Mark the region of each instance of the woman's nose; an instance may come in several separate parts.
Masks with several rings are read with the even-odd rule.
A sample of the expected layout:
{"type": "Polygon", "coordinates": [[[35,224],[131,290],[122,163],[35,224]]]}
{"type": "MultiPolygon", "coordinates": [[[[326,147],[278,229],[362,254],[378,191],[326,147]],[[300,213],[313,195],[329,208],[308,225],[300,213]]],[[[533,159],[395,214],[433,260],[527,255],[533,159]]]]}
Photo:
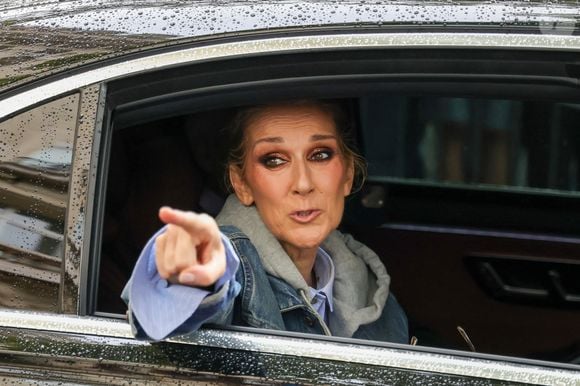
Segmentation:
{"type": "Polygon", "coordinates": [[[294,192],[301,195],[309,193],[314,190],[314,186],[312,178],[311,172],[305,162],[299,162],[295,164],[294,183],[294,192]]]}

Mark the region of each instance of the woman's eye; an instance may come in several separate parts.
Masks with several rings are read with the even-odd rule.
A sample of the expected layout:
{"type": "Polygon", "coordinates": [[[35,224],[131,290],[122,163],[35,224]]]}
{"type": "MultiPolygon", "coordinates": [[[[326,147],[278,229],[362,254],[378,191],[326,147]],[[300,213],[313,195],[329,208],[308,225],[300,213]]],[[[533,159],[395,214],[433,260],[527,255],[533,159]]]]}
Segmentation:
{"type": "Polygon", "coordinates": [[[270,168],[275,168],[280,166],[284,164],[286,161],[280,157],[276,156],[265,156],[260,159],[260,161],[265,167],[270,168]]]}
{"type": "Polygon", "coordinates": [[[316,161],[325,161],[330,159],[334,155],[333,151],[329,150],[321,150],[314,152],[310,158],[311,160],[316,161]]]}

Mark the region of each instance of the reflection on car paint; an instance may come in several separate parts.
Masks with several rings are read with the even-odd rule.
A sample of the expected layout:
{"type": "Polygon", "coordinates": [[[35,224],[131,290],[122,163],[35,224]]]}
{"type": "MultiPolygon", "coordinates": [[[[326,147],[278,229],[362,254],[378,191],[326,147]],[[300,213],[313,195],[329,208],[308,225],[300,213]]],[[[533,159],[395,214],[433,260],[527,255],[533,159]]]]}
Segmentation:
{"type": "Polygon", "coordinates": [[[111,54],[124,52],[157,44],[174,42],[181,38],[190,38],[245,31],[312,26],[347,25],[376,28],[431,26],[448,27],[482,24],[504,27],[531,26],[546,35],[573,35],[579,15],[574,2],[552,3],[549,7],[536,4],[534,8],[525,3],[509,2],[427,2],[415,4],[404,2],[369,2],[364,0],[343,2],[295,1],[269,3],[250,0],[221,3],[218,12],[213,1],[179,2],[140,1],[136,2],[107,1],[99,3],[96,9],[93,1],[46,2],[27,6],[15,6],[9,3],[0,5],[0,42],[7,57],[0,70],[0,89],[41,73],[48,73],[90,62],[111,54]]]}
{"type": "MultiPolygon", "coordinates": [[[[5,321],[5,327],[0,329],[0,351],[5,350],[15,356],[10,362],[25,367],[18,357],[18,352],[36,352],[36,357],[28,365],[43,363],[52,356],[69,357],[69,364],[87,369],[90,377],[99,374],[113,377],[118,376],[117,370],[108,366],[116,361],[122,361],[124,370],[133,377],[138,377],[141,369],[147,369],[154,364],[156,371],[149,374],[153,377],[160,372],[166,375],[176,371],[177,377],[183,372],[195,380],[196,369],[203,369],[203,374],[225,375],[245,378],[254,377],[264,382],[280,381],[331,384],[422,384],[430,382],[437,385],[518,384],[522,382],[537,384],[573,384],[579,378],[576,372],[568,370],[549,371],[539,366],[505,362],[495,360],[454,357],[450,355],[400,349],[398,345],[392,348],[357,345],[355,341],[342,342],[329,342],[322,339],[301,339],[271,334],[216,330],[201,330],[186,338],[175,338],[167,342],[151,343],[132,340],[129,326],[125,322],[89,317],[84,318],[38,313],[0,311],[0,318],[5,321]],[[130,364],[138,365],[135,369],[130,364]]],[[[59,374],[63,368],[55,364],[55,373],[59,374]]]]}
{"type": "Polygon", "coordinates": [[[4,140],[0,154],[0,249],[0,286],[1,290],[0,305],[5,307],[56,311],[62,259],[64,247],[64,221],[72,158],[72,151],[77,115],[78,93],[52,102],[0,123],[0,134],[4,140]]]}

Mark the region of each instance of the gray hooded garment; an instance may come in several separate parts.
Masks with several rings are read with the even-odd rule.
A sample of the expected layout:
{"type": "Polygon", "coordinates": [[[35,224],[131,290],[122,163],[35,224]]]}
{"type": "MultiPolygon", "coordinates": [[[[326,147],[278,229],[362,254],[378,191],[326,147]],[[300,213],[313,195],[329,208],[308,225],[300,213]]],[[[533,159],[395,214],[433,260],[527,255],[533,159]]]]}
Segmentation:
{"type": "MultiPolygon", "coordinates": [[[[335,230],[324,241],[321,247],[330,255],[335,266],[335,278],[333,290],[333,302],[334,310],[329,316],[329,328],[333,335],[343,337],[352,337],[360,326],[374,322],[381,316],[389,293],[390,278],[378,256],[370,249],[350,236],[335,230]]],[[[244,206],[232,193],[217,218],[218,225],[233,225],[246,234],[258,252],[267,273],[283,280],[297,290],[301,289],[309,293],[308,285],[280,244],[266,227],[254,206],[244,206]]]]}

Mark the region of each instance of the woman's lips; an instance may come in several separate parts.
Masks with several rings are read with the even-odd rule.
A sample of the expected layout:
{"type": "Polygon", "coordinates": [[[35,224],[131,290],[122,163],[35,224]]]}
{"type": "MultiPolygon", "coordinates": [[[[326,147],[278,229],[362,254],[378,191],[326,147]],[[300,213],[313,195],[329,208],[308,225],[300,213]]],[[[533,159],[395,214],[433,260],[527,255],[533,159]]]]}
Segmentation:
{"type": "Polygon", "coordinates": [[[312,221],[316,218],[321,214],[321,210],[315,209],[311,209],[307,210],[297,211],[291,213],[290,216],[294,221],[301,223],[308,223],[312,221]]]}

